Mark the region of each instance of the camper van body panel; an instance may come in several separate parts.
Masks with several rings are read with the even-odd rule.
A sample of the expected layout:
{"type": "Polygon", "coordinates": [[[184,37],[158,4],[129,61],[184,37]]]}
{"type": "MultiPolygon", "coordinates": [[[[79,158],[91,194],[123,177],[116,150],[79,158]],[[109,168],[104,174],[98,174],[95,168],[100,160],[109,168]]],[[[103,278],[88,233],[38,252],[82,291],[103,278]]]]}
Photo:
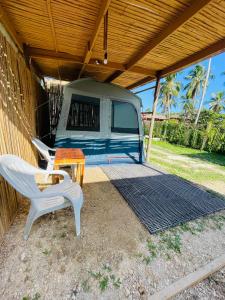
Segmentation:
{"type": "MultiPolygon", "coordinates": [[[[87,84],[87,90],[76,89],[75,81],[74,84],[70,84],[64,88],[64,99],[60,118],[57,130],[56,137],[55,146],[65,148],[82,148],[86,156],[86,160],[87,164],[113,163],[118,162],[142,162],[143,158],[142,151],[143,139],[143,135],[141,115],[141,103],[140,99],[127,91],[124,92],[121,87],[122,93],[114,93],[111,97],[107,87],[110,84],[104,84],[103,89],[99,89],[99,83],[97,83],[98,89],[94,90],[93,85],[91,92],[88,89],[88,81],[87,84]],[[100,126],[99,131],[67,130],[67,125],[71,102],[72,95],[77,95],[90,97],[99,99],[100,107],[100,126]],[[120,133],[111,131],[112,121],[112,101],[118,101],[132,104],[137,114],[138,126],[139,133],[120,133]]],[[[129,119],[129,116],[125,114],[124,117],[129,119]]]]}

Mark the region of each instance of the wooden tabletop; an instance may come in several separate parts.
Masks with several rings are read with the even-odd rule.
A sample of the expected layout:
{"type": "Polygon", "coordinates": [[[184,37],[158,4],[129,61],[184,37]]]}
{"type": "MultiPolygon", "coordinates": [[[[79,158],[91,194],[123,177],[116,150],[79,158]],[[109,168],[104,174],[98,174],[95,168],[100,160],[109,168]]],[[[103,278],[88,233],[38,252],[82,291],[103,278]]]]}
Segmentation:
{"type": "Polygon", "coordinates": [[[76,148],[58,148],[56,151],[54,165],[71,165],[79,163],[84,163],[85,161],[85,157],[83,152],[82,149],[76,148]]]}

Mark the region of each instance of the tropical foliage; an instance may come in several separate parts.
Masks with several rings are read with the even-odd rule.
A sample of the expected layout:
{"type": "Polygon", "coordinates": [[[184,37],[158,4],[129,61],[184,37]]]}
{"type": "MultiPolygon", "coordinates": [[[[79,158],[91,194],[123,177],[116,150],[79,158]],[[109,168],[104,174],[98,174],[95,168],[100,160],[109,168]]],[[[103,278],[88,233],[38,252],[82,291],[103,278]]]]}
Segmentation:
{"type": "Polygon", "coordinates": [[[169,142],[197,149],[203,149],[208,151],[213,152],[225,153],[225,116],[220,115],[210,111],[203,111],[200,116],[200,120],[201,124],[197,127],[192,123],[186,123],[181,121],[177,121],[171,120],[167,122],[155,122],[154,132],[153,136],[160,138],[165,139],[169,142]],[[166,137],[164,136],[165,128],[166,126],[166,137]],[[208,124],[212,124],[209,129],[208,124]]]}
{"type": "Polygon", "coordinates": [[[205,68],[201,65],[196,65],[189,73],[185,78],[188,82],[184,89],[186,92],[186,98],[188,99],[192,99],[194,107],[196,105],[197,97],[198,96],[199,96],[203,85],[206,78],[206,72],[205,68]]]}
{"type": "Polygon", "coordinates": [[[159,100],[160,105],[163,110],[163,111],[169,119],[170,117],[171,108],[172,106],[176,107],[176,100],[179,94],[181,86],[181,83],[176,80],[176,74],[171,74],[173,75],[168,75],[165,79],[161,84],[159,100]]]}
{"type": "MultiPolygon", "coordinates": [[[[186,84],[183,88],[179,80],[176,74],[167,76],[162,82],[161,85],[159,100],[159,105],[163,114],[168,118],[164,121],[156,121],[153,136],[164,139],[170,142],[199,149],[202,149],[215,152],[225,153],[225,91],[216,91],[208,99],[204,100],[207,88],[211,82],[210,79],[215,78],[211,73],[211,60],[209,60],[207,69],[203,66],[199,64],[193,67],[185,78],[186,84]],[[176,106],[180,106],[180,112],[176,113],[176,117],[174,120],[171,111],[176,106]]],[[[224,81],[225,71],[221,75],[221,81],[224,81]]]]}
{"type": "Polygon", "coordinates": [[[212,96],[209,103],[210,103],[210,109],[217,113],[219,113],[224,110],[225,110],[225,92],[219,91],[219,92],[212,94],[212,96]]]}

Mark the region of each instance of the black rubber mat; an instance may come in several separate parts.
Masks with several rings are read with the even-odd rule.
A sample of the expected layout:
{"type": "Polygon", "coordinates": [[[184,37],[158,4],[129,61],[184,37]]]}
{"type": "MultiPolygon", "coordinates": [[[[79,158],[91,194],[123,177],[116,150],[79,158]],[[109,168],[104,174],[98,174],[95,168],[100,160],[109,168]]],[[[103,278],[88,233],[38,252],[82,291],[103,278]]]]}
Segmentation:
{"type": "Polygon", "coordinates": [[[194,219],[225,209],[225,201],[212,194],[205,191],[196,185],[176,176],[160,171],[149,165],[131,164],[124,164],[120,165],[102,166],[102,169],[127,202],[142,223],[146,226],[150,233],[156,233],[194,219]]]}

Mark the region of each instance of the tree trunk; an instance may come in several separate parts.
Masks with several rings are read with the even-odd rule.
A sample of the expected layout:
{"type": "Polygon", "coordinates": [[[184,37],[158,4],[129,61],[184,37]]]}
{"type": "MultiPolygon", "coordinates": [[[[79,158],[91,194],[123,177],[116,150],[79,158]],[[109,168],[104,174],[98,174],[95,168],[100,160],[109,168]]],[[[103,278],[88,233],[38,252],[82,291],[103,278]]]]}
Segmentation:
{"type": "Polygon", "coordinates": [[[168,120],[170,120],[170,103],[168,106],[168,120]]]}
{"type": "Polygon", "coordinates": [[[212,124],[212,121],[209,121],[207,125],[207,126],[204,138],[203,139],[202,145],[201,146],[201,150],[204,150],[206,143],[208,139],[208,135],[210,130],[211,130],[213,122],[212,124]]]}
{"type": "Polygon", "coordinates": [[[195,121],[195,125],[197,125],[199,118],[202,107],[204,100],[207,87],[210,71],[211,65],[211,57],[209,60],[208,66],[207,73],[203,88],[202,95],[198,111],[195,121]]]}
{"type": "Polygon", "coordinates": [[[147,148],[146,159],[148,163],[150,156],[150,154],[151,146],[153,133],[155,117],[156,113],[158,100],[160,89],[160,77],[157,76],[156,85],[154,94],[154,98],[152,114],[152,118],[150,123],[149,132],[149,136],[147,148]]]}

